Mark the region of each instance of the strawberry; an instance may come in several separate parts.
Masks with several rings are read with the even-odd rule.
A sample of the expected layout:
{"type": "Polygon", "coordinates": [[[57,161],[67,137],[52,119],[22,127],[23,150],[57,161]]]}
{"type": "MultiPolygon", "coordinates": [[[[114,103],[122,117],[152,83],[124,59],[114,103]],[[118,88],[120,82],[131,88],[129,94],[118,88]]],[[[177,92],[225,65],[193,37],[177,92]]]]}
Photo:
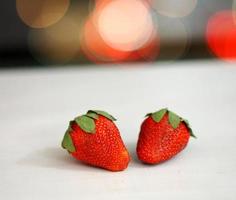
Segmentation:
{"type": "Polygon", "coordinates": [[[130,158],[129,154],[122,140],[118,129],[114,123],[116,119],[112,116],[106,112],[97,110],[88,110],[87,114],[77,117],[69,123],[69,127],[64,136],[62,143],[62,147],[68,151],[72,156],[81,161],[90,165],[106,169],[112,171],[121,171],[127,168],[130,158]]]}
{"type": "Polygon", "coordinates": [[[145,116],[147,117],[144,121],[141,126],[141,128],[136,149],[139,160],[145,163],[152,164],[156,164],[170,159],[181,151],[185,148],[189,140],[189,136],[195,137],[189,124],[188,121],[180,117],[166,108],[153,113],[150,113],[145,116]]]}

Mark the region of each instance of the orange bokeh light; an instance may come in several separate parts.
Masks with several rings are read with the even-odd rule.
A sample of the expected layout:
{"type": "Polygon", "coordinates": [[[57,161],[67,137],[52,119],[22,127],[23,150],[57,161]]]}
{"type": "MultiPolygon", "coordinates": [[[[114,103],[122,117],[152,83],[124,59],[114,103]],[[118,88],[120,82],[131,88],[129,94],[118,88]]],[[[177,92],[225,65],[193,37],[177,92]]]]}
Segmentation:
{"type": "Polygon", "coordinates": [[[83,29],[81,41],[82,49],[87,57],[92,61],[96,63],[110,62],[114,61],[118,62],[123,60],[129,56],[130,52],[125,52],[113,49],[105,43],[99,34],[93,22],[92,18],[89,18],[86,22],[83,29]]]}
{"type": "MultiPolygon", "coordinates": [[[[141,22],[140,30],[137,30],[138,33],[136,39],[131,29],[130,35],[120,24],[119,20],[112,20],[108,23],[106,22],[107,14],[114,18],[117,16],[115,15],[113,16],[109,9],[116,10],[116,6],[127,6],[128,10],[130,7],[130,2],[125,5],[127,1],[121,0],[114,1],[110,0],[100,0],[95,2],[94,9],[84,25],[81,39],[81,43],[82,49],[85,54],[89,60],[96,63],[115,62],[133,61],[142,60],[154,60],[159,53],[159,39],[153,25],[151,17],[149,20],[151,20],[151,29],[145,29],[146,27],[141,22]],[[99,20],[105,8],[110,12],[104,14],[106,17],[102,19],[102,24],[99,20]],[[110,33],[109,30],[111,22],[115,24],[111,25],[114,27],[110,33]],[[146,31],[150,32],[147,34],[142,34],[146,31]],[[106,36],[111,37],[107,40],[106,36]],[[118,4],[109,4],[113,2],[118,4]],[[107,7],[108,5],[112,5],[112,7],[107,7]],[[108,35],[112,32],[113,35],[108,35]],[[105,30],[105,36],[103,34],[105,30]]],[[[139,7],[140,5],[140,10],[146,9],[147,15],[151,16],[147,7],[145,7],[149,4],[141,4],[146,1],[137,1],[139,7]]],[[[128,16],[127,20],[131,20],[135,21],[137,17],[132,19],[128,16]]],[[[130,22],[125,23],[132,23],[132,21],[128,21],[130,22]]],[[[137,2],[134,0],[132,0],[132,2],[137,2]]]]}
{"type": "Polygon", "coordinates": [[[108,3],[101,9],[97,12],[98,14],[95,23],[101,36],[106,43],[113,48],[125,51],[132,51],[138,49],[147,43],[151,36],[154,29],[152,18],[150,11],[150,7],[144,1],[136,0],[113,0],[108,3]]]}

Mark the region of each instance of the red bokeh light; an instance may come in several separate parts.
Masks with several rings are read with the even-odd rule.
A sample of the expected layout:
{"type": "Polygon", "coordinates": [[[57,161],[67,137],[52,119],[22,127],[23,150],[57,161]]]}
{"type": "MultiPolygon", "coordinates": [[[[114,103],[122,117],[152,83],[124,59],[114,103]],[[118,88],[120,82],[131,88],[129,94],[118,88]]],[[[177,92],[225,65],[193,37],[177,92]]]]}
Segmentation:
{"type": "Polygon", "coordinates": [[[227,61],[236,60],[236,25],[234,20],[233,13],[232,11],[221,11],[212,16],[209,20],[207,25],[206,36],[207,43],[211,51],[218,57],[227,61]]]}

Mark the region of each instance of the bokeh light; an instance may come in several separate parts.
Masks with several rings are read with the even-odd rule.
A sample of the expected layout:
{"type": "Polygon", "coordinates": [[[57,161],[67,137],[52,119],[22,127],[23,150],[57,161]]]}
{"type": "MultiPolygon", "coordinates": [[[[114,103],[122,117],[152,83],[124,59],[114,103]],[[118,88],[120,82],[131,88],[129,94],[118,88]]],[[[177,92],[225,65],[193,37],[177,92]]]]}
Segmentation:
{"type": "Polygon", "coordinates": [[[98,30],[101,36],[106,43],[113,48],[125,51],[131,51],[136,50],[143,46],[150,38],[154,29],[149,9],[146,4],[142,1],[138,0],[115,0],[111,1],[99,11],[97,22],[98,30]]]}
{"type": "Polygon", "coordinates": [[[189,37],[189,33],[187,29],[181,19],[175,18],[161,18],[158,23],[158,31],[160,38],[160,51],[159,58],[162,59],[175,60],[183,56],[187,50],[189,45],[191,42],[191,38],[189,37]]]}
{"type": "Polygon", "coordinates": [[[151,12],[149,4],[145,1],[139,0],[100,0],[95,2],[92,12],[84,25],[81,40],[82,49],[88,59],[96,63],[133,61],[142,60],[146,60],[150,61],[155,59],[159,53],[159,38],[154,26],[151,12]]]}
{"type": "Polygon", "coordinates": [[[235,23],[236,23],[236,0],[233,0],[232,8],[233,12],[233,15],[235,23]]]}
{"type": "Polygon", "coordinates": [[[86,22],[84,25],[82,33],[81,42],[82,48],[86,56],[92,61],[96,63],[111,62],[120,62],[124,60],[129,56],[130,52],[125,52],[114,49],[107,45],[103,40],[99,34],[99,33],[96,27],[93,22],[92,15],[86,22]]]}
{"type": "Polygon", "coordinates": [[[19,16],[22,20],[24,23],[33,28],[44,28],[49,26],[52,25],[60,20],[65,14],[70,4],[70,0],[16,0],[16,8],[19,16]]]}
{"type": "Polygon", "coordinates": [[[175,17],[173,18],[179,17],[183,17],[188,15],[193,11],[196,6],[198,1],[196,0],[151,0],[153,7],[159,14],[170,17],[175,17]]]}
{"type": "MultiPolygon", "coordinates": [[[[197,0],[121,0],[90,0],[86,3],[66,0],[49,0],[37,1],[17,0],[16,3],[18,12],[23,21],[31,27],[36,29],[30,30],[29,39],[29,45],[33,55],[41,62],[64,63],[75,61],[78,57],[82,58],[86,57],[91,61],[97,63],[137,61],[150,61],[160,59],[176,60],[186,55],[192,40],[196,41],[194,34],[192,29],[184,17],[192,13],[196,7],[198,2],[197,0]],[[79,18],[78,13],[83,16],[79,18]]],[[[230,38],[225,37],[225,43],[232,43],[225,51],[232,57],[232,48],[234,31],[229,34],[230,38]]],[[[202,27],[200,33],[205,32],[202,27]]],[[[236,1],[234,0],[233,9],[236,1]]],[[[192,14],[189,18],[194,17],[192,14]]]]}
{"type": "Polygon", "coordinates": [[[159,36],[157,32],[153,32],[153,34],[149,40],[146,44],[146,45],[142,47],[142,48],[137,51],[137,52],[141,59],[142,58],[144,59],[142,60],[149,61],[153,61],[159,56],[160,52],[160,40],[159,36]]]}
{"type": "Polygon", "coordinates": [[[65,63],[69,61],[76,56],[80,49],[80,28],[77,22],[74,21],[74,19],[68,17],[64,17],[61,21],[47,28],[43,29],[33,29],[29,34],[29,46],[33,55],[36,59],[42,63],[65,63]]]}
{"type": "Polygon", "coordinates": [[[97,0],[88,0],[88,10],[90,14],[95,8],[97,0]]]}
{"type": "Polygon", "coordinates": [[[229,11],[222,11],[218,12],[212,16],[209,20],[207,25],[206,36],[207,43],[209,47],[213,54],[219,58],[220,58],[227,61],[231,61],[236,59],[236,25],[234,19],[232,10],[227,10],[229,11]]]}

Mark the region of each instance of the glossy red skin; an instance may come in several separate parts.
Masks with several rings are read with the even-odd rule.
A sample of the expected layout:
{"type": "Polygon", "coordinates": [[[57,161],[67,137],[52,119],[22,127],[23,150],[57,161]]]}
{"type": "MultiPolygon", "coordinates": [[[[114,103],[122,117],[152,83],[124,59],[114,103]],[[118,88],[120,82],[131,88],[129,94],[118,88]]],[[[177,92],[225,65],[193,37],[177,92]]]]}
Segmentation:
{"type": "Polygon", "coordinates": [[[93,134],[84,132],[76,123],[72,123],[72,132],[70,132],[71,137],[76,150],[76,152],[72,153],[71,152],[72,156],[81,161],[88,164],[102,168],[112,171],[121,171],[127,168],[130,158],[129,154],[122,140],[118,129],[114,123],[110,120],[103,116],[99,116],[99,119],[95,120],[96,128],[96,132],[93,134]]]}
{"type": "Polygon", "coordinates": [[[169,124],[168,120],[168,116],[166,113],[159,123],[154,121],[151,116],[144,120],[144,122],[142,123],[136,150],[138,157],[142,162],[150,164],[156,164],[170,159],[181,151],[185,148],[188,142],[190,135],[189,131],[185,123],[181,122],[177,128],[175,129],[169,124]]]}

